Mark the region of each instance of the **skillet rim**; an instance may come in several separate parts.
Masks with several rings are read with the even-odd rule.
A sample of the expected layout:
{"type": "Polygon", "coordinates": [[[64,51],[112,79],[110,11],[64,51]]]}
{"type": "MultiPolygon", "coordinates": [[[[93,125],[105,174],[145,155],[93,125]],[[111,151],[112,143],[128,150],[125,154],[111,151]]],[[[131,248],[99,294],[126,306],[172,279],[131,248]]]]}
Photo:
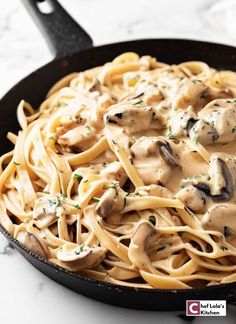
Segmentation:
{"type": "MultiPolygon", "coordinates": [[[[130,287],[111,283],[82,276],[78,273],[72,272],[53,263],[31,251],[17,240],[0,224],[0,231],[3,235],[15,248],[16,245],[18,250],[22,250],[35,259],[46,266],[60,272],[83,281],[90,284],[95,284],[102,287],[145,294],[146,293],[150,293],[154,294],[161,293],[171,293],[178,294],[190,292],[198,292],[216,290],[222,290],[227,287],[236,288],[236,281],[234,282],[205,287],[186,289],[170,289],[148,288],[130,287]]],[[[77,55],[95,50],[99,50],[113,46],[119,47],[121,45],[130,45],[140,43],[160,41],[167,42],[195,43],[204,46],[211,46],[225,48],[235,51],[235,58],[236,56],[236,46],[214,42],[211,42],[197,39],[173,38],[147,38],[143,39],[137,39],[112,43],[96,46],[52,59],[52,60],[33,71],[20,80],[14,85],[4,94],[0,98],[0,102],[10,95],[15,89],[37,73],[48,68],[52,63],[56,63],[77,55]]],[[[30,263],[32,262],[26,260],[30,263]]]]}

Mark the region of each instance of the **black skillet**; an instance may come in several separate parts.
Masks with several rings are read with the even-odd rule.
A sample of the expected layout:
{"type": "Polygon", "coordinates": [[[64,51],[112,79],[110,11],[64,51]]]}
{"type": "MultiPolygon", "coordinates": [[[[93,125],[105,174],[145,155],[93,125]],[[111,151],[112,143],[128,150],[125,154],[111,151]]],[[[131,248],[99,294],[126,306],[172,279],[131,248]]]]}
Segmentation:
{"type": "MultiPolygon", "coordinates": [[[[44,14],[38,9],[37,1],[29,0],[21,0],[41,29],[56,57],[54,60],[29,75],[10,90],[0,101],[1,116],[0,121],[0,135],[1,140],[0,155],[10,150],[11,146],[6,139],[6,135],[9,130],[16,132],[19,128],[16,118],[16,107],[22,97],[36,107],[43,101],[48,90],[57,80],[71,72],[80,71],[103,64],[120,54],[127,51],[134,51],[141,55],[149,54],[166,63],[177,63],[190,60],[201,60],[218,69],[227,69],[236,70],[236,48],[229,46],[199,41],[176,39],[148,39],[117,43],[97,47],[93,47],[91,38],[64,10],[56,0],[47,0],[52,9],[52,13],[44,14]]],[[[184,309],[186,300],[196,299],[203,300],[220,299],[232,303],[236,303],[236,283],[189,290],[182,290],[138,289],[110,284],[86,278],[63,269],[32,253],[11,236],[4,228],[0,226],[1,232],[20,253],[37,269],[59,283],[79,293],[103,302],[124,307],[148,310],[177,310],[184,309]]]]}

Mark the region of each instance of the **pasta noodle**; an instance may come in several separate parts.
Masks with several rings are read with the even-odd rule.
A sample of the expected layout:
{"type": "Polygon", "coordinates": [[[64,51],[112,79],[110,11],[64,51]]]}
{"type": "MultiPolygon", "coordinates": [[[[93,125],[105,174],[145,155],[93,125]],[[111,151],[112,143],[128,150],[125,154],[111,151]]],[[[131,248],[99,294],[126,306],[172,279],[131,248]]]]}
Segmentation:
{"type": "Polygon", "coordinates": [[[203,62],[194,61],[173,65],[163,63],[150,56],[143,56],[130,52],[124,53],[105,65],[82,72],[71,73],[60,80],[50,89],[44,102],[38,107],[34,108],[22,99],[17,109],[17,116],[21,129],[17,135],[9,132],[7,137],[14,145],[14,150],[3,155],[0,159],[0,224],[20,242],[33,252],[64,268],[98,280],[133,287],[169,289],[188,289],[236,281],[236,186],[236,74],[232,71],[218,71],[203,62]]]}

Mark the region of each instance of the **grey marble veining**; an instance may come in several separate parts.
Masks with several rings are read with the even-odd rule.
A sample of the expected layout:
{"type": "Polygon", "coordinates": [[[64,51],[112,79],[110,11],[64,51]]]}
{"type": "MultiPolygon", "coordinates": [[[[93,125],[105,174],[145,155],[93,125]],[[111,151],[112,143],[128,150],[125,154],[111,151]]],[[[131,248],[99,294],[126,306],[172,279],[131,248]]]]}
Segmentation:
{"type": "MultiPolygon", "coordinates": [[[[6,324],[21,323],[32,324],[32,319],[35,324],[45,323],[70,324],[90,323],[105,324],[133,323],[137,324],[150,323],[187,323],[183,312],[163,313],[149,312],[129,310],[102,304],[77,294],[55,283],[36,270],[19,255],[9,244],[7,240],[0,234],[0,324],[6,324]]],[[[215,28],[208,22],[206,13],[208,9],[217,0],[73,0],[62,0],[60,1],[73,16],[91,35],[95,44],[101,44],[132,39],[162,37],[202,39],[236,45],[236,40],[223,28],[215,28]]],[[[0,1],[0,97],[12,86],[23,77],[52,58],[41,35],[18,0],[0,1]]],[[[229,305],[227,318],[196,318],[191,321],[195,324],[206,323],[220,323],[235,324],[236,308],[229,305]]]]}

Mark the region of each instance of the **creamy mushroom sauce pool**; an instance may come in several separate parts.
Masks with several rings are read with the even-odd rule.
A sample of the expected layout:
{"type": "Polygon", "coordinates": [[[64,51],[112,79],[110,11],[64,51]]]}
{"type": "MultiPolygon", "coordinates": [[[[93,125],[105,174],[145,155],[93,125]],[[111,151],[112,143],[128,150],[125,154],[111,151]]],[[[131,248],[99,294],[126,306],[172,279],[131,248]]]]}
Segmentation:
{"type": "Polygon", "coordinates": [[[1,156],[0,195],[0,223],[17,239],[35,253],[64,268],[96,279],[118,284],[146,288],[178,289],[205,286],[236,281],[236,194],[235,190],[236,172],[236,74],[231,71],[217,71],[203,62],[185,62],[178,65],[166,65],[147,55],[140,57],[135,53],[125,53],[101,67],[68,75],[53,86],[46,99],[39,107],[32,108],[29,103],[21,101],[18,107],[17,116],[22,129],[18,134],[8,133],[9,140],[15,144],[14,150],[1,156]]]}

